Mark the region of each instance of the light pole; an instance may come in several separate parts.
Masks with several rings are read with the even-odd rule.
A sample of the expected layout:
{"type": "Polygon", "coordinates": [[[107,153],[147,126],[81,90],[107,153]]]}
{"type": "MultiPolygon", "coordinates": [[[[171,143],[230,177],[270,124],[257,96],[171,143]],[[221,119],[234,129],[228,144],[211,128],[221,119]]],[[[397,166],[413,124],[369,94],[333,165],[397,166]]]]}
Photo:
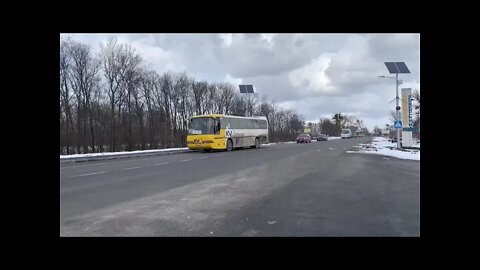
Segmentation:
{"type": "MultiPolygon", "coordinates": [[[[399,96],[398,89],[399,82],[398,78],[398,74],[397,72],[395,77],[381,76],[377,76],[380,78],[386,78],[395,79],[396,81],[396,119],[394,120],[398,121],[400,118],[399,96]]],[[[396,128],[397,132],[397,149],[401,149],[400,138],[400,128],[396,128]]]]}
{"type": "MultiPolygon", "coordinates": [[[[399,81],[398,79],[398,75],[399,73],[404,74],[410,73],[410,71],[406,65],[405,62],[384,62],[384,63],[390,74],[394,74],[397,75],[393,78],[392,77],[380,76],[378,77],[385,78],[390,78],[395,79],[396,81],[396,105],[397,103],[396,110],[396,119],[398,125],[400,118],[399,116],[400,112],[398,90],[399,81]]],[[[400,128],[402,128],[402,124],[400,127],[396,127],[397,131],[397,149],[401,149],[400,138],[400,128]]]]}

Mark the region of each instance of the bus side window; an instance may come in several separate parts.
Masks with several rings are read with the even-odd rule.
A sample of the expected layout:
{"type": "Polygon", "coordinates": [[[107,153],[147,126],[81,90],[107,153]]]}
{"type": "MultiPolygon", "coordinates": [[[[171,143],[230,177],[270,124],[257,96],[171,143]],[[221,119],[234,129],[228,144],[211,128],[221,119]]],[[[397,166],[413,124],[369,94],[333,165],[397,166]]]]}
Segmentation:
{"type": "Polygon", "coordinates": [[[229,121],[230,125],[230,129],[237,129],[238,127],[238,119],[232,118],[230,118],[229,121]]]}
{"type": "Polygon", "coordinates": [[[250,129],[254,129],[255,127],[255,120],[253,119],[246,119],[247,121],[247,127],[245,128],[250,129]]]}
{"type": "Polygon", "coordinates": [[[267,127],[266,120],[257,120],[258,122],[258,128],[261,129],[267,129],[267,127]]]}
{"type": "Polygon", "coordinates": [[[229,118],[223,117],[225,118],[220,118],[221,126],[222,129],[225,129],[230,123],[229,118]]]}
{"type": "Polygon", "coordinates": [[[218,119],[215,119],[215,125],[214,134],[219,134],[220,132],[221,126],[220,119],[216,118],[218,119]]]}
{"type": "Polygon", "coordinates": [[[246,119],[237,119],[238,121],[238,128],[241,129],[246,129],[246,119]]]}

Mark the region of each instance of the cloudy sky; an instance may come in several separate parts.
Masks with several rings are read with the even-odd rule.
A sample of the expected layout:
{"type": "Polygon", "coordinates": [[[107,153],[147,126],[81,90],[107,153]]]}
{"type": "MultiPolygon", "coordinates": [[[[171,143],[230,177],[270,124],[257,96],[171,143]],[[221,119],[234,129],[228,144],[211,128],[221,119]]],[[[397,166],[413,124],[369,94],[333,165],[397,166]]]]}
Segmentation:
{"type": "Polygon", "coordinates": [[[210,82],[227,81],[236,84],[253,84],[260,98],[265,96],[283,108],[292,108],[304,116],[306,121],[318,122],[319,118],[341,112],[358,116],[371,131],[375,125],[382,127],[389,122],[389,111],[394,110],[395,102],[389,103],[395,96],[395,80],[377,78],[381,75],[389,75],[383,62],[398,61],[405,61],[412,74],[399,74],[404,83],[398,88],[410,88],[420,90],[420,34],[414,34],[61,34],[61,36],[70,36],[75,40],[90,45],[95,52],[99,51],[100,43],[104,43],[111,37],[116,37],[121,42],[127,42],[136,48],[148,65],[159,73],[170,71],[186,72],[197,80],[206,80],[210,82]]]}

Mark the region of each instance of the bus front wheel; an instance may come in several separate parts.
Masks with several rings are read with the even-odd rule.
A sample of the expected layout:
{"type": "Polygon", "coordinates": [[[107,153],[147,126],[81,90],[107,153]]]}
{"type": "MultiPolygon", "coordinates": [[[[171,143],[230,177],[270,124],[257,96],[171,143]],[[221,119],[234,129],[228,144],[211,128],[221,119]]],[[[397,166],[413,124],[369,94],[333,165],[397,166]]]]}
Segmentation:
{"type": "Polygon", "coordinates": [[[233,149],[233,144],[232,140],[228,139],[230,140],[227,140],[227,151],[232,151],[233,149]]]}

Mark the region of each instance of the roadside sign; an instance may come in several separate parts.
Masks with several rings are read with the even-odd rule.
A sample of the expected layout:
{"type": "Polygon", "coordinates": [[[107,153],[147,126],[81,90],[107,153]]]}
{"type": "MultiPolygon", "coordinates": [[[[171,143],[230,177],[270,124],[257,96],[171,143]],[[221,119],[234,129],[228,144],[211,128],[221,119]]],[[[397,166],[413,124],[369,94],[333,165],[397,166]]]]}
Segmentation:
{"type": "Polygon", "coordinates": [[[402,128],[402,121],[394,121],[394,127],[397,128],[402,128]]]}
{"type": "Polygon", "coordinates": [[[403,131],[407,131],[418,132],[419,130],[419,128],[409,127],[405,127],[407,128],[403,128],[403,131]]]}

